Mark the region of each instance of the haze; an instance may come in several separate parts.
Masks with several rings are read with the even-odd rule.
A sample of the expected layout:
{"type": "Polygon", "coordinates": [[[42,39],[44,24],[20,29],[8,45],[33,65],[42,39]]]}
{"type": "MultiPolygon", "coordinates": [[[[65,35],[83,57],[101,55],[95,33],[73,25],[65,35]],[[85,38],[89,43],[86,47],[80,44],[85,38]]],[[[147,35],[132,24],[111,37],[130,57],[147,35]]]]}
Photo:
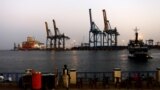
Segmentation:
{"type": "Polygon", "coordinates": [[[118,37],[118,45],[127,45],[129,39],[132,39],[134,36],[134,27],[138,27],[140,35],[142,36],[143,40],[152,39],[156,42],[158,42],[160,37],[160,30],[159,32],[160,26],[160,0],[0,0],[0,50],[5,50],[12,49],[14,42],[18,44],[26,40],[26,36],[31,36],[44,43],[46,42],[46,35],[45,26],[44,22],[47,21],[52,32],[54,34],[52,19],[55,19],[57,26],[62,34],[63,33],[71,38],[67,43],[67,47],[73,46],[73,41],[75,45],[79,45],[83,42],[88,42],[88,36],[90,27],[89,16],[89,9],[92,8],[92,13],[93,19],[99,28],[103,31],[104,25],[103,20],[102,9],[106,9],[108,20],[110,21],[112,28],[117,27],[117,29],[120,34],[118,37]]]}

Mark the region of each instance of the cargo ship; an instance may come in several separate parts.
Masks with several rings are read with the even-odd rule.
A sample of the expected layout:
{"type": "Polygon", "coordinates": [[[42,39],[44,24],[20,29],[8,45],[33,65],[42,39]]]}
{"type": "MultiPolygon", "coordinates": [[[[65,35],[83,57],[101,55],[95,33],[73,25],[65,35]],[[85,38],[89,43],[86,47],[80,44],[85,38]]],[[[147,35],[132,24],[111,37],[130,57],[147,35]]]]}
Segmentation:
{"type": "Polygon", "coordinates": [[[34,38],[29,36],[28,38],[27,36],[27,40],[22,42],[22,44],[20,45],[18,45],[18,50],[44,50],[45,48],[44,43],[42,43],[39,41],[38,41],[34,38]]]}
{"type": "Polygon", "coordinates": [[[135,40],[130,40],[128,46],[129,55],[128,56],[129,59],[139,60],[143,60],[141,61],[146,60],[152,57],[149,55],[147,44],[146,46],[143,41],[143,40],[138,39],[138,30],[136,27],[135,32],[135,40]]]}

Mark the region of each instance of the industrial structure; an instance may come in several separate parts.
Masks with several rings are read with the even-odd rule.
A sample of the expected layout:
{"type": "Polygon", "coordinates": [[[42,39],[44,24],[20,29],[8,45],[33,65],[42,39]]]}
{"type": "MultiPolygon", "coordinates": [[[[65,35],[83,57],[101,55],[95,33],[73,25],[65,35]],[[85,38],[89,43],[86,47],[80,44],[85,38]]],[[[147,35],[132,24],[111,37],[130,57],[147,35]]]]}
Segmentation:
{"type": "Polygon", "coordinates": [[[155,43],[157,44],[155,45],[160,46],[160,42],[159,41],[155,43]]]}
{"type": "MultiPolygon", "coordinates": [[[[99,28],[93,20],[92,17],[92,13],[90,8],[89,10],[90,27],[89,34],[89,42],[85,43],[81,43],[81,46],[78,46],[78,47],[74,45],[75,46],[70,49],[85,50],[94,50],[115,49],[123,49],[128,47],[126,46],[117,46],[118,40],[118,35],[120,35],[116,27],[112,28],[110,23],[107,17],[107,15],[105,9],[102,10],[104,23],[104,28],[105,29],[101,30],[99,28]]],[[[42,43],[36,40],[32,37],[27,37],[27,40],[23,42],[22,42],[21,46],[19,43],[17,46],[15,42],[14,45],[13,50],[45,50],[43,49],[50,50],[65,50],[65,48],[66,40],[71,39],[63,33],[60,33],[59,29],[57,28],[55,20],[53,18],[53,25],[54,33],[53,35],[50,29],[49,30],[48,24],[49,23],[45,22],[46,34],[46,46],[45,48],[44,43],[42,43]]],[[[154,41],[153,39],[148,39],[150,40],[146,40],[146,45],[150,46],[151,48],[155,47],[159,47],[160,46],[160,42],[156,42],[156,44],[155,46],[153,45],[154,41]]],[[[135,40],[137,40],[136,38],[135,40]]]]}
{"type": "Polygon", "coordinates": [[[92,19],[92,16],[91,9],[89,9],[90,23],[89,39],[89,47],[100,48],[98,47],[103,48],[108,47],[117,46],[117,37],[119,34],[117,31],[116,27],[113,29],[112,29],[110,24],[109,21],[108,19],[107,21],[107,17],[106,12],[105,10],[101,10],[103,11],[104,25],[104,29],[105,30],[101,31],[92,19]]]}
{"type": "Polygon", "coordinates": [[[154,40],[152,39],[148,39],[150,40],[146,40],[146,44],[149,46],[153,46],[154,40]]]}
{"type": "Polygon", "coordinates": [[[54,21],[53,19],[54,33],[56,34],[53,35],[51,31],[48,27],[48,25],[46,21],[45,23],[47,36],[46,39],[46,49],[51,50],[64,50],[65,48],[65,40],[67,39],[71,39],[67,36],[65,36],[64,32],[62,35],[56,25],[55,19],[54,21]]]}
{"type": "Polygon", "coordinates": [[[89,46],[92,47],[92,45],[95,49],[97,46],[102,46],[102,37],[103,33],[102,32],[95,23],[92,19],[92,13],[90,8],[89,11],[90,21],[90,25],[89,38],[89,46]]]}
{"type": "Polygon", "coordinates": [[[107,17],[105,9],[101,10],[103,11],[104,25],[103,36],[103,46],[117,46],[117,37],[119,34],[117,31],[116,27],[113,29],[112,29],[110,24],[109,21],[108,19],[107,21],[107,17]]]}

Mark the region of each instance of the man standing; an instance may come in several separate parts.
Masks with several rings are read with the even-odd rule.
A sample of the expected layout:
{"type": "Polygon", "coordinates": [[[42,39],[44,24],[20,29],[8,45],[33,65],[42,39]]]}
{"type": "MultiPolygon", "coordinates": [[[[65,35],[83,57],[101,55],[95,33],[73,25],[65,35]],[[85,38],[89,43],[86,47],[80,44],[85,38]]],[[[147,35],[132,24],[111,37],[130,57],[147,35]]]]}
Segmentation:
{"type": "Polygon", "coordinates": [[[69,89],[69,81],[70,77],[69,72],[67,66],[68,65],[64,65],[63,72],[63,77],[62,75],[63,79],[63,83],[67,90],[69,89]]]}

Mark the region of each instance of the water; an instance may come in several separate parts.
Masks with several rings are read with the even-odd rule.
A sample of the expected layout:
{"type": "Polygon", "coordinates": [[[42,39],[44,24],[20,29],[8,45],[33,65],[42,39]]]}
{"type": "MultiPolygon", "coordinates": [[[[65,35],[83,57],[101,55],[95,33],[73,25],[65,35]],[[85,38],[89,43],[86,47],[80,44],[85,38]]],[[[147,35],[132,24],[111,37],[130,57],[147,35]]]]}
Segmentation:
{"type": "Polygon", "coordinates": [[[75,69],[79,72],[106,72],[111,71],[115,68],[120,68],[124,71],[149,71],[156,70],[157,67],[160,67],[160,50],[157,50],[153,49],[155,50],[150,50],[151,54],[152,57],[153,55],[153,59],[151,59],[145,62],[136,62],[132,60],[128,60],[128,52],[127,50],[111,51],[0,51],[0,72],[24,72],[25,70],[26,69],[31,68],[38,71],[45,72],[53,72],[55,68],[58,68],[60,72],[62,69],[64,64],[67,64],[69,68],[70,69],[74,68],[75,69]]]}

